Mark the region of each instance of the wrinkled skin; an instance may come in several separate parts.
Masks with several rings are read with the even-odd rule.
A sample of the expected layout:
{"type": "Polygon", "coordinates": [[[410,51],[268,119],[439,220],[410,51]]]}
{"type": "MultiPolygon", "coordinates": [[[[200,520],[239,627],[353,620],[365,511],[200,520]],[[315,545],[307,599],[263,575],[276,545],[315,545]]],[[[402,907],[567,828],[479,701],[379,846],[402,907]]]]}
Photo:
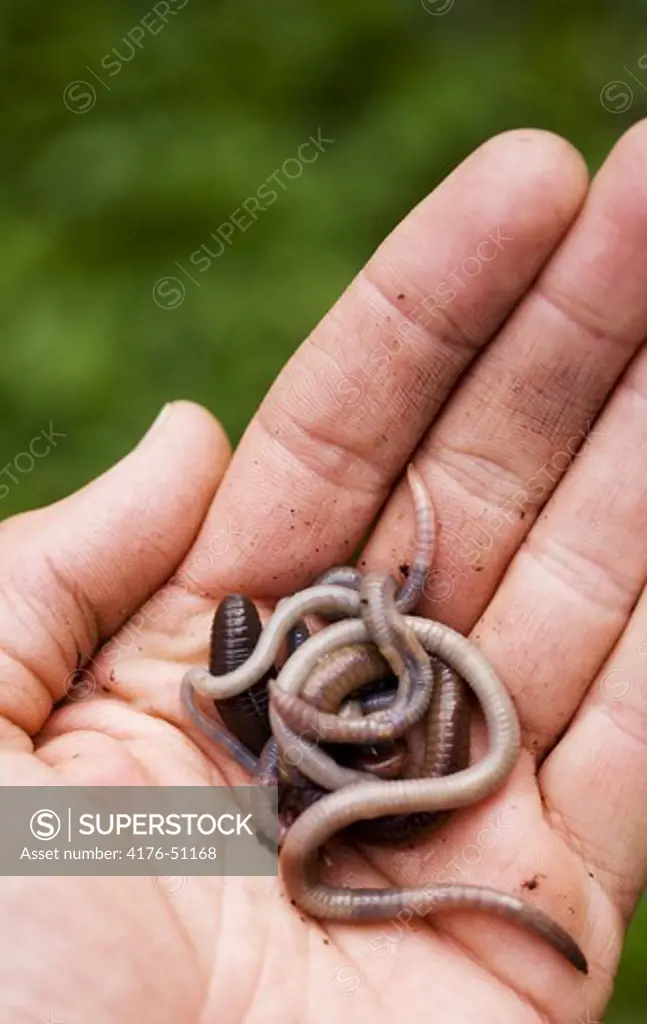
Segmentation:
{"type": "MultiPolygon", "coordinates": [[[[647,565],[647,354],[640,348],[647,331],[647,128],[641,123],[620,141],[590,188],[582,161],[566,142],[540,132],[516,132],[493,139],[471,156],[396,229],[279,376],[230,463],[228,442],[210,413],[189,403],[175,402],[131,455],[79,493],[50,508],[10,519],[0,530],[0,783],[186,784],[244,780],[234,765],[191,728],[178,703],[178,684],[188,664],[206,661],[210,619],[220,594],[244,591],[268,609],[329,565],[345,562],[385,502],[365,556],[371,567],[395,567],[409,558],[413,519],[406,485],[395,485],[412,452],[436,504],[441,536],[423,611],[471,633],[513,693],[523,728],[525,750],[505,787],[482,805],[456,814],[445,831],[400,850],[334,847],[331,875],[349,885],[422,883],[433,878],[482,883],[528,895],[572,932],[588,955],[592,973],[584,979],[532,936],[486,915],[455,913],[399,925],[329,926],[301,918],[275,879],[189,878],[184,886],[148,878],[0,879],[0,1018],[16,1024],[46,1020],[100,1024],[372,1021],[429,1021],[531,1024],[598,1020],[609,996],[627,922],[645,880],[647,840],[647,691],[643,674],[647,565]],[[56,709],[79,662],[90,668],[82,688],[56,709]]],[[[484,749],[477,723],[473,750],[484,749]]]]}

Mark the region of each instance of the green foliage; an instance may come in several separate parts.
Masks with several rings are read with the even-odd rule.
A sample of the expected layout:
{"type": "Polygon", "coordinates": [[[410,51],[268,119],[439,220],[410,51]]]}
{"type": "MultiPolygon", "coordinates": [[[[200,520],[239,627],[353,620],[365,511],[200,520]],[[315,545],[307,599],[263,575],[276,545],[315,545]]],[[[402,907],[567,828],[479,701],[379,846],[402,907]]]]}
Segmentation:
{"type": "MultiPolygon", "coordinates": [[[[426,12],[443,6],[440,0],[234,0],[171,1],[165,27],[155,18],[129,63],[119,61],[130,52],[127,36],[151,10],[153,2],[4,0],[0,13],[4,137],[0,160],[0,204],[3,361],[0,383],[3,464],[51,423],[67,437],[4,498],[3,515],[60,497],[107,467],[135,442],[167,399],[188,396],[211,406],[236,440],[275,374],[384,236],[411,207],[483,139],[506,128],[533,125],[560,132],[579,146],[594,170],[625,127],[647,112],[647,72],[640,70],[643,3],[584,0],[489,4],[460,0],[442,17],[426,12]],[[223,253],[201,274],[189,259],[217,228],[317,129],[334,141],[245,231],[238,229],[223,253]],[[172,274],[187,288],[183,302],[171,310],[153,302],[154,284],[172,274]],[[84,113],[65,107],[63,92],[74,80],[86,80],[96,91],[96,102],[84,113]],[[599,99],[606,82],[623,80],[634,93],[615,87],[599,99]]],[[[647,949],[647,918],[643,916],[634,928],[610,1024],[643,1019],[639,955],[647,949]]],[[[72,109],[92,94],[79,85],[65,94],[72,109]]]]}

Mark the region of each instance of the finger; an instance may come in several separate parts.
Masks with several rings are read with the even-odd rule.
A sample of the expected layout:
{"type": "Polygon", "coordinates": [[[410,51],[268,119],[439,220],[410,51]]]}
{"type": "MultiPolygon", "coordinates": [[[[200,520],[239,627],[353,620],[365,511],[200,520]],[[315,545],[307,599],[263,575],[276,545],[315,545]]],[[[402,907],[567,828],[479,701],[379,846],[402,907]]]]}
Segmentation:
{"type": "Polygon", "coordinates": [[[572,726],[546,762],[540,776],[547,813],[554,827],[583,858],[591,873],[604,887],[627,921],[647,880],[647,823],[644,816],[647,796],[647,594],[643,593],[628,628],[599,674],[572,726]]]}
{"type": "MultiPolygon", "coordinates": [[[[647,124],[642,124],[622,138],[595,180],[580,216],[536,283],[495,340],[481,356],[415,454],[417,467],[424,475],[436,505],[439,538],[423,611],[467,632],[491,598],[509,562],[586,437],[600,409],[647,332],[647,184],[647,124]]],[[[402,528],[402,518],[410,515],[411,500],[404,484],[389,502],[365,555],[368,564],[390,568],[408,560],[411,531],[402,528]]],[[[533,608],[537,597],[521,576],[513,595],[497,598],[497,609],[533,608]]]]}
{"type": "Polygon", "coordinates": [[[641,473],[627,472],[627,452],[642,452],[647,444],[647,352],[642,351],[618,387],[584,448],[512,563],[496,595],[475,629],[484,653],[498,667],[512,693],[524,727],[525,739],[539,754],[552,745],[567,726],[597,672],[618,639],[647,578],[647,550],[643,528],[647,506],[647,481],[641,473]]]}
{"type": "MultiPolygon", "coordinates": [[[[642,349],[610,400],[602,416],[594,425],[592,436],[508,569],[506,576],[475,630],[485,654],[501,672],[512,693],[523,724],[525,741],[539,754],[551,746],[570,721],[591,681],[616,642],[647,577],[647,549],[642,538],[647,496],[642,473],[628,472],[628,453],[643,451],[647,436],[645,397],[647,393],[647,353],[642,349]]],[[[611,273],[598,284],[609,317],[630,315],[636,333],[621,340],[622,348],[635,347],[635,339],[647,332],[647,213],[647,195],[644,172],[647,161],[647,132],[645,124],[628,134],[616,155],[617,188],[632,196],[630,203],[617,201],[613,231],[619,233],[617,244],[608,249],[612,258],[616,250],[623,284],[611,273]],[[624,310],[615,307],[615,296],[625,300],[624,310]],[[634,294],[631,305],[625,289],[628,281],[634,294]],[[629,251],[624,250],[626,237],[631,241],[629,251]]]]}
{"type": "Polygon", "coordinates": [[[256,595],[276,596],[299,586],[329,565],[348,560],[410,454],[464,368],[499,328],[549,255],[577,211],[585,190],[585,173],[580,157],[562,140],[542,132],[513,132],[494,139],[469,158],[393,232],[278,378],[244,437],[185,571],[193,577],[193,560],[208,559],[213,537],[221,547],[223,527],[229,539],[213,570],[200,576],[202,586],[212,592],[230,589],[256,595]]]}
{"type": "Polygon", "coordinates": [[[170,576],[194,540],[230,457],[228,444],[221,427],[206,410],[187,402],[171,403],[134,451],[108,472],[72,496],[48,508],[19,516],[3,524],[0,534],[0,719],[5,719],[5,737],[15,737],[16,725],[31,735],[42,726],[54,701],[62,697],[75,669],[80,668],[100,642],[109,636],[170,576]]]}

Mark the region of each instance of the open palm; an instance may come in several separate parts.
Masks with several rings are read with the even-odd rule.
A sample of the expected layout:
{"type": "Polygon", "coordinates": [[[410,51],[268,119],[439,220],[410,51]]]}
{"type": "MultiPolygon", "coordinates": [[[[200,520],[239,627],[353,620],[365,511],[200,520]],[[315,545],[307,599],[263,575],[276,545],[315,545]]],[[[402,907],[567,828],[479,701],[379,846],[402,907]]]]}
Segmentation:
{"type": "Polygon", "coordinates": [[[620,141],[588,192],[584,164],[566,142],[539,132],[515,132],[491,140],[466,161],[396,229],[279,376],[230,463],[227,441],[208,412],[188,403],[174,403],[129,457],[79,493],[48,509],[11,519],[0,530],[0,784],[191,784],[245,781],[238,768],[197,733],[181,711],[177,688],[188,664],[205,662],[210,618],[223,592],[245,592],[268,610],[275,599],[305,585],[327,566],[346,561],[382,509],[365,553],[366,564],[395,571],[410,555],[413,525],[406,485],[394,486],[411,455],[434,497],[441,534],[422,613],[470,633],[500,674],[517,704],[525,750],[510,780],[491,799],[454,817],[436,836],[398,850],[336,847],[330,855],[329,874],[349,887],[461,880],[524,894],[566,927],[588,955],[591,975],[582,978],[541,941],[490,915],[461,912],[363,927],[310,922],[291,905],[276,878],[7,878],[0,880],[2,1022],[62,1021],[66,1024],[325,1021],[582,1022],[599,1019],[610,992],[626,923],[644,882],[647,850],[647,692],[645,688],[647,543],[644,526],[647,503],[647,357],[641,349],[647,326],[647,126],[639,125],[620,141]]]}

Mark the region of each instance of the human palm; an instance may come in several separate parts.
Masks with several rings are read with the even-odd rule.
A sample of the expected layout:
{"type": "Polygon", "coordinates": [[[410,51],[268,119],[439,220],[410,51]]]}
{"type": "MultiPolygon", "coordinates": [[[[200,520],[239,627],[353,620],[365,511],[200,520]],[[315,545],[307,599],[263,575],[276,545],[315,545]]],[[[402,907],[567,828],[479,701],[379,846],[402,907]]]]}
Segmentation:
{"type": "MultiPolygon", "coordinates": [[[[503,788],[425,841],[394,850],[335,845],[327,870],[345,886],[459,881],[522,893],[567,928],[589,956],[590,977],[579,975],[538,939],[488,914],[454,912],[384,924],[350,926],[307,920],[272,878],[4,878],[0,883],[2,1020],[16,1024],[50,1019],[70,1024],[329,1021],[574,1022],[598,1019],[608,998],[626,924],[644,882],[647,848],[647,704],[641,662],[645,655],[647,547],[644,537],[647,485],[639,461],[647,441],[647,356],[639,349],[647,331],[647,128],[639,124],[620,141],[588,192],[584,166],[566,142],[540,132],[515,132],[493,139],[466,161],[397,228],[280,375],[230,462],[227,441],[208,412],[188,403],[174,403],[130,456],[84,490],[48,509],[8,520],[0,533],[1,596],[0,784],[208,784],[245,781],[241,771],[186,720],[177,696],[186,665],[205,662],[211,614],[223,592],[245,592],[268,610],[276,599],[305,585],[327,566],[346,561],[381,510],[364,557],[367,565],[396,570],[410,555],[413,525],[406,484],[394,485],[412,455],[433,496],[439,524],[438,546],[422,612],[470,633],[505,681],[517,706],[525,741],[520,761],[503,788]]],[[[474,752],[482,751],[485,737],[475,731],[474,752]]]]}

